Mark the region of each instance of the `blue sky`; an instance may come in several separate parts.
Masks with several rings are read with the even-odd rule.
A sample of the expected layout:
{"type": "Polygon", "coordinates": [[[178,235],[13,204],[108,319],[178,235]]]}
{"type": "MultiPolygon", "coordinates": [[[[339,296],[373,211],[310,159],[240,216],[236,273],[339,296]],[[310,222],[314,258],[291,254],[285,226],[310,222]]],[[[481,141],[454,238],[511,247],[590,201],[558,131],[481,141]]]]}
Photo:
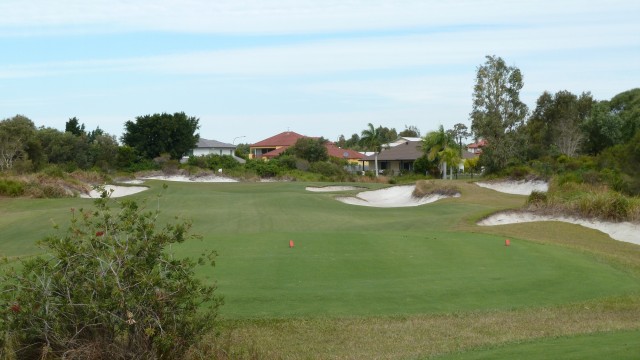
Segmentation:
{"type": "Polygon", "coordinates": [[[98,127],[120,138],[124,122],[146,114],[183,111],[200,119],[200,137],[227,142],[254,142],[288,129],[306,135],[334,139],[360,132],[369,123],[403,130],[406,125],[418,126],[423,135],[443,124],[447,129],[460,122],[469,125],[475,69],[485,61],[485,55],[496,55],[523,71],[525,84],[520,96],[532,109],[542,91],[590,91],[596,99],[603,100],[640,85],[640,1],[552,1],[314,0],[0,0],[0,120],[22,113],[37,125],[64,129],[65,122],[75,115],[90,131],[98,127]]]}

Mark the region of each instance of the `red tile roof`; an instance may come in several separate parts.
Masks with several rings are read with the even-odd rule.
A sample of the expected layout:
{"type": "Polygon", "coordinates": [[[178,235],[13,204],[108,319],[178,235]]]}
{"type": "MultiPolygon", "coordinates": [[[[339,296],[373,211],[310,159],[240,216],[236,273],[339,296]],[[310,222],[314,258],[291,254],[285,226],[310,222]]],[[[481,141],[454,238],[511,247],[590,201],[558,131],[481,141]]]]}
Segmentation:
{"type": "Polygon", "coordinates": [[[324,145],[327,149],[329,156],[334,157],[345,159],[359,160],[364,158],[364,155],[360,153],[353,150],[347,149],[343,149],[336,146],[332,143],[328,143],[324,145]]]}
{"type": "Polygon", "coordinates": [[[291,131],[286,131],[263,140],[254,144],[250,145],[250,147],[271,147],[290,146],[296,143],[297,140],[306,136],[302,135],[291,131]]]}

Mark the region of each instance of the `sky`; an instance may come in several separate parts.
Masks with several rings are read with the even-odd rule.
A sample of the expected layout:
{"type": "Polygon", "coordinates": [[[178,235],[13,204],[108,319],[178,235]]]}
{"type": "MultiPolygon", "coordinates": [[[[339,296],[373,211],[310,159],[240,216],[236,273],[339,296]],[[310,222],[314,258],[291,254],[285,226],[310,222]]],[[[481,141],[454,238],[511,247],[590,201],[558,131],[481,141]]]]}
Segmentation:
{"type": "Polygon", "coordinates": [[[487,55],[499,56],[524,74],[524,86],[519,96],[532,109],[542,92],[567,90],[577,94],[588,91],[598,100],[607,100],[619,93],[640,86],[640,0],[583,1],[545,0],[500,1],[494,0],[129,0],[0,0],[0,120],[19,114],[29,117],[36,125],[63,130],[68,119],[76,116],[88,131],[98,127],[120,139],[126,122],[147,114],[184,112],[199,119],[201,137],[229,143],[253,143],[287,130],[337,141],[339,135],[359,134],[370,124],[403,130],[407,126],[416,126],[423,135],[441,125],[448,129],[458,122],[470,126],[473,87],[477,68],[485,62],[487,55]]]}

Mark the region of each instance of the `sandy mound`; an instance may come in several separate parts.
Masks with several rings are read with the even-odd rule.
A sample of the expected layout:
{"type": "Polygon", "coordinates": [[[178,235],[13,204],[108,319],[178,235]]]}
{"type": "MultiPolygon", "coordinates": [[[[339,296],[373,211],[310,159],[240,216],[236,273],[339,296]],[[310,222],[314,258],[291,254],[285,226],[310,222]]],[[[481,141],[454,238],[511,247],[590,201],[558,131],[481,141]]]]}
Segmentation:
{"type": "Polygon", "coordinates": [[[479,186],[501,192],[510,194],[523,195],[530,195],[533,191],[548,192],[548,183],[544,181],[526,181],[514,181],[492,182],[476,182],[475,184],[479,186]]]}
{"type": "Polygon", "coordinates": [[[581,225],[589,228],[598,230],[607,234],[612,238],[616,240],[633,243],[640,245],[640,225],[627,222],[617,223],[560,216],[555,216],[539,215],[531,213],[501,213],[493,215],[479,222],[478,225],[485,226],[501,225],[528,222],[541,221],[558,221],[581,225]]]}
{"type": "Polygon", "coordinates": [[[362,189],[362,187],[350,186],[326,186],[324,187],[306,187],[305,190],[313,192],[329,192],[348,191],[362,189]]]}
{"type": "Polygon", "coordinates": [[[337,200],[347,204],[375,207],[402,207],[417,206],[437,201],[447,197],[437,195],[420,198],[416,198],[412,196],[415,187],[413,184],[408,186],[396,186],[379,190],[361,192],[355,197],[338,197],[337,200]]]}
{"type": "MultiPolygon", "coordinates": [[[[141,187],[137,186],[131,187],[109,185],[105,185],[105,189],[109,192],[112,191],[109,197],[115,198],[130,195],[144,191],[149,189],[146,187],[141,187]]],[[[80,194],[80,198],[98,198],[101,196],[101,192],[95,190],[91,190],[89,194],[80,194]]]]}
{"type": "Polygon", "coordinates": [[[204,176],[191,176],[191,177],[183,175],[174,175],[170,176],[152,176],[141,178],[147,180],[160,180],[180,182],[238,182],[237,180],[221,176],[212,175],[204,176]]]}

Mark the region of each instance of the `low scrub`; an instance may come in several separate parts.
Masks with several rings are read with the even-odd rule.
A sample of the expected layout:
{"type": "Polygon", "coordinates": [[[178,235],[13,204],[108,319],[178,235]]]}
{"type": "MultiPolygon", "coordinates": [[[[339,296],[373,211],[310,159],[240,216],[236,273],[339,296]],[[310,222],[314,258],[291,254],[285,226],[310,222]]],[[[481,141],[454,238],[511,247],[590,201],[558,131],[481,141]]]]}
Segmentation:
{"type": "Polygon", "coordinates": [[[562,176],[554,179],[551,183],[548,193],[532,192],[527,201],[527,206],[532,210],[540,212],[598,219],[617,222],[622,221],[640,222],[640,198],[626,196],[603,185],[594,185],[586,183],[571,181],[570,177],[562,176]]]}
{"type": "Polygon", "coordinates": [[[412,194],[414,197],[421,198],[427,196],[435,195],[450,196],[454,196],[460,193],[460,189],[455,185],[442,181],[426,180],[422,180],[417,182],[414,190],[412,194]]]}

